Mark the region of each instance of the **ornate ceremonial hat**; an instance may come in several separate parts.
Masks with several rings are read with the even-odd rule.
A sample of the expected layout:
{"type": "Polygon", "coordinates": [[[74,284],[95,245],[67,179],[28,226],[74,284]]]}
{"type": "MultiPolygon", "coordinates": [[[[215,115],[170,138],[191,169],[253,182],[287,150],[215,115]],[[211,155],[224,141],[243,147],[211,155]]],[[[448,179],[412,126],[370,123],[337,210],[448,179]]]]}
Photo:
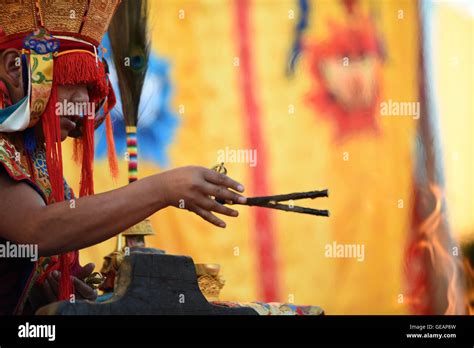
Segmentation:
{"type": "MultiPolygon", "coordinates": [[[[0,132],[23,132],[26,151],[33,151],[37,146],[35,133],[32,128],[40,121],[43,132],[47,167],[51,185],[53,200],[57,202],[64,200],[63,166],[62,162],[60,117],[65,115],[57,114],[58,96],[58,86],[67,85],[87,85],[89,93],[89,102],[95,106],[92,114],[73,115],[80,116],[79,127],[75,148],[76,158],[82,163],[80,189],[80,196],[93,195],[94,130],[102,121],[106,121],[109,161],[112,175],[117,175],[117,165],[113,141],[112,124],[109,111],[115,104],[115,96],[108,75],[108,67],[99,47],[101,41],[121,0],[0,0],[0,52],[9,49],[19,50],[25,97],[14,105],[7,105],[1,100],[0,132]]],[[[75,255],[70,253],[60,256],[57,266],[61,271],[60,299],[66,299],[73,292],[69,276],[75,255]]]]}
{"type": "Polygon", "coordinates": [[[115,11],[121,0],[0,0],[0,50],[11,48],[21,50],[26,57],[22,60],[29,63],[30,71],[25,74],[30,76],[30,85],[26,91],[29,97],[30,111],[30,117],[27,121],[24,114],[16,114],[14,120],[9,120],[6,125],[0,126],[0,131],[7,132],[20,131],[35,125],[45,110],[51,94],[51,88],[55,81],[57,85],[65,84],[94,83],[96,88],[91,99],[104,99],[104,94],[109,94],[104,78],[106,77],[106,68],[103,64],[99,64],[98,52],[97,48],[106,32],[115,11]],[[80,71],[80,75],[86,72],[85,76],[66,77],[75,71],[80,71]],[[77,54],[88,54],[92,57],[77,59],[77,54]],[[66,55],[72,55],[64,59],[59,57],[66,55]]]}
{"type": "Polygon", "coordinates": [[[55,36],[65,36],[76,37],[98,46],[107,30],[114,13],[121,0],[0,0],[0,48],[4,42],[23,37],[40,28],[44,28],[46,31],[55,36]]]}

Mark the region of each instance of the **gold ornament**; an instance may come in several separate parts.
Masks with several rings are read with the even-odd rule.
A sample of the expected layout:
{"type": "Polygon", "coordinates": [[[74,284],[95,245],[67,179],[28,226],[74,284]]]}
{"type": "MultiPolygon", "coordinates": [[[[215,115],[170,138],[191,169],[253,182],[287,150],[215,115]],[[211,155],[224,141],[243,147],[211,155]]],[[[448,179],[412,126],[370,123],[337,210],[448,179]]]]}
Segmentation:
{"type": "Polygon", "coordinates": [[[142,236],[151,235],[155,235],[155,232],[151,223],[149,219],[146,219],[131,227],[121,234],[125,236],[136,235],[142,236]]]}
{"type": "Polygon", "coordinates": [[[101,273],[97,272],[94,272],[84,279],[84,282],[94,289],[98,289],[104,282],[105,280],[105,278],[101,273]]]}
{"type": "Polygon", "coordinates": [[[220,164],[218,164],[211,168],[211,170],[216,171],[218,173],[224,174],[225,175],[227,174],[227,170],[222,161],[220,164]]]}
{"type": "Polygon", "coordinates": [[[196,264],[195,266],[199,288],[203,294],[209,302],[215,301],[219,301],[219,296],[221,289],[225,286],[225,281],[219,274],[220,269],[220,265],[216,264],[196,264]]]}
{"type": "Polygon", "coordinates": [[[120,0],[6,0],[0,0],[0,28],[2,28],[6,36],[2,41],[8,40],[10,36],[30,33],[39,28],[44,28],[53,35],[78,37],[90,41],[97,46],[100,43],[107,30],[109,24],[115,11],[120,3],[120,0]]]}

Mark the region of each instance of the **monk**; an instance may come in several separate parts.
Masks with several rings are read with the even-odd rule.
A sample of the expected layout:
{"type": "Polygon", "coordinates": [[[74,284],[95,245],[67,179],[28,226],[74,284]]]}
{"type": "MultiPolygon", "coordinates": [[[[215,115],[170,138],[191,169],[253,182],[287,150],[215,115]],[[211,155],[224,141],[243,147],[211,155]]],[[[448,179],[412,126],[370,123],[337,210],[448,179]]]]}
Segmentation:
{"type": "MultiPolygon", "coordinates": [[[[18,244],[37,245],[39,256],[51,256],[86,248],[111,238],[160,210],[169,207],[177,207],[184,201],[184,207],[210,223],[222,228],[226,227],[225,222],[213,214],[217,213],[232,217],[238,217],[237,211],[216,202],[211,196],[221,200],[245,203],[246,198],[236,192],[243,192],[244,188],[240,183],[224,175],[202,167],[192,166],[179,168],[144,178],[125,187],[108,192],[75,199],[75,205],[71,205],[69,200],[48,204],[46,197],[48,191],[43,188],[48,181],[48,174],[44,169],[44,151],[29,152],[25,150],[23,131],[15,132],[0,132],[0,244],[7,242],[18,244]]],[[[9,48],[0,51],[0,89],[6,102],[0,115],[6,117],[16,112],[22,112],[22,106],[25,101],[25,77],[22,72],[19,49],[9,48]]],[[[0,315],[13,313],[34,269],[33,261],[23,259],[0,258],[0,315]]],[[[79,103],[90,102],[91,92],[95,88],[94,83],[61,84],[53,83],[57,88],[57,102],[79,103]]],[[[83,267],[76,267],[74,274],[75,295],[79,298],[94,300],[98,294],[82,280],[93,271],[94,265],[90,264],[83,267]]],[[[62,141],[73,135],[79,137],[83,128],[83,118],[79,115],[60,117],[60,136],[62,141]]],[[[57,300],[59,271],[49,273],[41,287],[46,300],[43,304],[57,300]]],[[[38,148],[44,147],[44,137],[41,119],[33,128],[38,148]]]]}

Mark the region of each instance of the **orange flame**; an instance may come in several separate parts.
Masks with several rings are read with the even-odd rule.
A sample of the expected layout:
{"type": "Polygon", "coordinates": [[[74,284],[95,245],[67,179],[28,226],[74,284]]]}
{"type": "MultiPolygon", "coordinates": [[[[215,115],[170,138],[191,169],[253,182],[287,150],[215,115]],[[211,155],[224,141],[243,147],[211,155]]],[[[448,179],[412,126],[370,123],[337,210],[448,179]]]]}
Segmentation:
{"type": "Polygon", "coordinates": [[[469,261],[466,257],[464,260],[464,265],[466,276],[468,293],[466,299],[467,297],[467,302],[468,314],[470,315],[474,315],[474,270],[469,261]]]}
{"type": "MultiPolygon", "coordinates": [[[[467,310],[471,311],[467,294],[464,288],[463,267],[460,255],[456,256],[452,253],[450,249],[456,247],[459,251],[459,247],[450,243],[447,229],[442,228],[441,224],[444,218],[442,210],[443,194],[441,187],[430,183],[430,188],[435,198],[436,205],[430,215],[423,221],[419,228],[419,238],[415,248],[429,253],[431,265],[434,271],[436,279],[441,279],[446,280],[447,286],[447,291],[446,295],[447,301],[447,306],[444,314],[466,314],[467,310]]],[[[426,288],[420,292],[426,293],[426,288]]]]}

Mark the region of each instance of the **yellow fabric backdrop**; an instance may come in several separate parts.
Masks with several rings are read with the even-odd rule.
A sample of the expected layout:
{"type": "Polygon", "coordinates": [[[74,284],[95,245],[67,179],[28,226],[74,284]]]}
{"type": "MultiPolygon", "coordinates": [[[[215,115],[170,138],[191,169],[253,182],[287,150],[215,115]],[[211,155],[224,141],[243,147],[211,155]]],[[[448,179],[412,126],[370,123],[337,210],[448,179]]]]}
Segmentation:
{"type": "Polygon", "coordinates": [[[474,83],[474,69],[472,63],[474,59],[474,11],[469,12],[448,2],[440,3],[434,14],[434,34],[437,39],[434,49],[434,78],[441,126],[446,174],[446,194],[449,218],[455,235],[464,240],[474,240],[474,234],[474,131],[474,101],[473,97],[474,83]]]}
{"type": "MultiPolygon", "coordinates": [[[[303,55],[293,79],[286,79],[284,72],[296,22],[288,16],[290,9],[298,13],[297,2],[289,0],[274,1],[256,0],[251,3],[252,49],[258,89],[257,96],[262,112],[263,136],[269,152],[267,172],[271,194],[326,188],[330,189],[330,198],[302,204],[332,211],[329,219],[272,211],[276,228],[277,250],[281,292],[278,301],[320,305],[330,314],[379,313],[406,313],[406,306],[398,301],[398,295],[403,293],[403,249],[409,228],[412,199],[412,148],[416,121],[409,118],[377,118],[381,128],[380,136],[363,134],[337,145],[332,142],[333,127],[315,116],[315,111],[303,101],[309,91],[311,82],[303,55]],[[359,263],[354,259],[332,259],[324,257],[325,245],[333,242],[365,244],[365,260],[359,263]],[[295,105],[295,114],[288,114],[289,104],[295,105]],[[344,152],[349,153],[349,161],[344,161],[344,152]],[[399,199],[403,199],[404,207],[398,208],[399,199]]],[[[161,0],[150,2],[153,23],[152,44],[156,53],[172,62],[171,75],[175,88],[174,107],[184,106],[181,123],[169,152],[173,167],[194,164],[209,167],[217,163],[217,151],[226,147],[234,149],[248,149],[242,118],[242,103],[238,80],[241,70],[233,64],[237,54],[234,3],[229,0],[161,0]]],[[[168,253],[190,255],[197,262],[220,263],[226,283],[220,299],[243,301],[259,300],[260,292],[251,208],[239,207],[239,219],[227,219],[228,225],[225,230],[215,228],[189,212],[170,208],[156,214],[151,218],[158,235],[147,240],[149,245],[165,249],[168,253]],[[236,246],[240,253],[235,257],[236,246]]],[[[416,72],[418,50],[415,1],[389,0],[377,2],[380,9],[380,29],[385,40],[388,55],[383,72],[383,98],[402,101],[417,101],[416,72]],[[399,9],[404,10],[404,20],[397,19],[399,9]]],[[[319,40],[326,35],[325,25],[328,16],[342,21],[345,15],[337,0],[314,1],[306,37],[319,40]]],[[[96,164],[96,192],[106,191],[126,184],[126,162],[121,161],[121,180],[116,184],[110,182],[106,162],[96,164]]],[[[104,255],[113,250],[115,242],[111,240],[82,251],[82,262],[93,260],[100,267],[104,255]]],[[[244,183],[248,182],[252,169],[246,164],[227,164],[231,176],[244,183]]],[[[139,175],[144,176],[164,170],[150,163],[140,162],[139,175]]],[[[66,167],[66,176],[74,187],[78,181],[77,169],[71,164],[66,167]]]]}

